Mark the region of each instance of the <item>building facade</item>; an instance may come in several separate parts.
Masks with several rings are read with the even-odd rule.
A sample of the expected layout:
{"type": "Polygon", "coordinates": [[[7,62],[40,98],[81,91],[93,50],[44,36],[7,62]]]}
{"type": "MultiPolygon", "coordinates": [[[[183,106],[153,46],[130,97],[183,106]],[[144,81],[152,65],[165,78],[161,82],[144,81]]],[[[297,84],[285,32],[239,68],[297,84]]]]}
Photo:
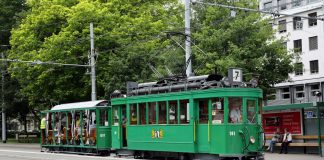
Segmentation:
{"type": "Polygon", "coordinates": [[[275,89],[269,97],[266,105],[275,105],[310,102],[323,101],[324,77],[324,22],[320,20],[304,18],[307,17],[323,17],[324,13],[324,0],[260,0],[260,10],[271,11],[275,13],[294,15],[292,16],[264,15],[272,17],[270,23],[276,31],[276,36],[278,39],[283,38],[287,41],[282,45],[285,45],[288,51],[292,54],[298,55],[294,60],[296,68],[294,72],[289,75],[289,79],[285,82],[275,85],[275,89]]]}

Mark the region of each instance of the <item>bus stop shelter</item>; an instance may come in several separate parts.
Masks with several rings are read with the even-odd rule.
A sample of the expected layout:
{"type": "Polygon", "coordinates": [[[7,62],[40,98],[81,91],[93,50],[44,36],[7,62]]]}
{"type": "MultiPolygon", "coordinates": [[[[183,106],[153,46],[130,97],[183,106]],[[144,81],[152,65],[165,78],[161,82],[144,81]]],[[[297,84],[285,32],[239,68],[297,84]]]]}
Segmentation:
{"type": "Polygon", "coordinates": [[[284,129],[282,128],[288,128],[293,135],[300,138],[303,143],[299,143],[295,146],[304,146],[304,151],[306,154],[306,147],[310,146],[314,146],[318,147],[318,152],[319,156],[323,157],[323,146],[322,141],[323,137],[322,133],[324,133],[324,102],[316,102],[312,103],[308,103],[290,104],[270,106],[264,106],[263,109],[263,121],[262,119],[264,129],[266,134],[272,134],[276,128],[284,129]],[[309,143],[311,141],[314,143],[309,143]]]}

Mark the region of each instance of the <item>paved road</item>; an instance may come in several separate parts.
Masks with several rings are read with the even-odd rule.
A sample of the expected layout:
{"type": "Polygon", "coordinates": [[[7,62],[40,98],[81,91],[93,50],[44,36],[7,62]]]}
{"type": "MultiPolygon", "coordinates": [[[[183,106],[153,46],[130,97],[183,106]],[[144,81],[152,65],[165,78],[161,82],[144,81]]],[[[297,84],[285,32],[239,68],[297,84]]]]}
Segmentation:
{"type": "MultiPolygon", "coordinates": [[[[74,159],[81,160],[90,160],[88,159],[95,160],[124,160],[122,159],[132,160],[132,158],[117,158],[112,156],[108,157],[90,156],[80,155],[70,154],[66,154],[48,153],[40,152],[40,148],[39,145],[33,144],[4,144],[0,143],[0,160],[76,160],[74,159]]],[[[324,157],[319,157],[318,155],[292,154],[265,153],[265,159],[268,160],[324,160],[324,157]]]]}
{"type": "Polygon", "coordinates": [[[71,154],[64,154],[52,153],[40,152],[40,148],[39,145],[31,144],[4,144],[0,143],[0,160],[77,160],[90,160],[88,159],[95,160],[124,160],[122,159],[132,160],[132,158],[117,158],[112,156],[108,157],[92,156],[81,155],[71,154]]]}

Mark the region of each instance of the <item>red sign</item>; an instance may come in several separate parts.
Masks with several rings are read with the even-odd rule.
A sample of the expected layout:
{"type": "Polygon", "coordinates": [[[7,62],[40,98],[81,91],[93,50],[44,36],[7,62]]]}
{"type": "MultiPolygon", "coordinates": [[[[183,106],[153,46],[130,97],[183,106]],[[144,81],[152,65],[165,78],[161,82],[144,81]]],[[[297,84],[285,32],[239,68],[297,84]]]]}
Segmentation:
{"type": "Polygon", "coordinates": [[[299,112],[280,112],[278,113],[266,113],[262,114],[262,121],[265,134],[273,134],[276,130],[276,128],[279,128],[281,133],[283,133],[285,128],[287,128],[291,134],[302,134],[302,128],[301,113],[299,112]]]}

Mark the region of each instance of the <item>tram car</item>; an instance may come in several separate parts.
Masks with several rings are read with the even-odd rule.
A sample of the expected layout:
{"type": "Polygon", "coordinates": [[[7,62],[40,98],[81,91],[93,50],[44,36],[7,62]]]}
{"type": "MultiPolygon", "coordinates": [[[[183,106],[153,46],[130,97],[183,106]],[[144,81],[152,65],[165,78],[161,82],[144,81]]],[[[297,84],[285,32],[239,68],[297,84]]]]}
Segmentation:
{"type": "Polygon", "coordinates": [[[217,75],[211,75],[191,77],[184,79],[178,79],[172,78],[157,82],[138,84],[130,81],[127,86],[127,92],[125,95],[118,92],[113,93],[111,101],[113,122],[111,127],[112,147],[117,150],[129,150],[134,151],[135,157],[149,158],[154,157],[177,157],[180,159],[221,159],[225,158],[244,159],[263,159],[262,153],[263,141],[263,133],[261,119],[261,106],[262,90],[256,87],[257,80],[253,79],[249,82],[242,82],[242,70],[231,68],[229,71],[229,76],[225,78],[217,75]]]}
{"type": "Polygon", "coordinates": [[[111,108],[106,100],[101,100],[97,101],[94,101],[64,104],[59,105],[55,106],[50,110],[41,112],[43,118],[44,117],[46,122],[45,125],[45,129],[42,129],[41,134],[41,148],[53,152],[63,152],[88,154],[103,155],[109,155],[111,147],[111,108]]]}
{"type": "Polygon", "coordinates": [[[243,82],[241,69],[230,69],[228,77],[213,75],[200,76],[185,78],[170,78],[155,82],[138,84],[134,82],[127,82],[127,92],[116,91],[111,94],[111,101],[109,106],[107,101],[99,101],[57,105],[49,111],[43,112],[46,117],[46,133],[42,134],[46,138],[42,146],[51,150],[63,150],[93,153],[109,153],[113,151],[118,155],[128,154],[138,158],[173,157],[180,159],[197,159],[214,160],[227,158],[234,159],[263,159],[263,132],[261,120],[261,106],[262,90],[256,87],[256,80],[252,78],[251,82],[243,82]],[[57,122],[60,131],[58,135],[54,128],[57,122]],[[95,130],[90,128],[96,119],[95,130]],[[78,123],[78,117],[82,119],[78,123]]]}

